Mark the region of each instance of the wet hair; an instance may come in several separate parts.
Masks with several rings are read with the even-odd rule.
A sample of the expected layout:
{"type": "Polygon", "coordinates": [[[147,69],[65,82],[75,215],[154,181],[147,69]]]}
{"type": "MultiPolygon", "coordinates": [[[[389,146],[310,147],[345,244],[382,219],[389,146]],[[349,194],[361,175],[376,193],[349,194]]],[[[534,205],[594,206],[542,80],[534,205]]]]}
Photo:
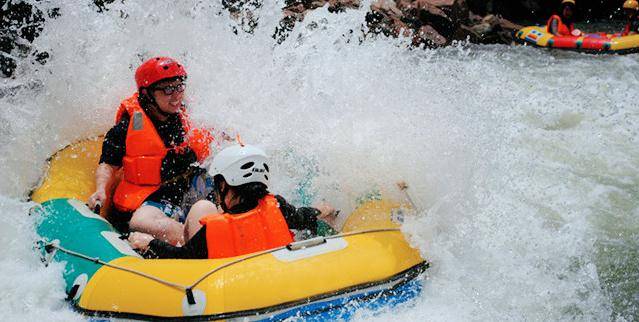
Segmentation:
{"type": "MultiPolygon", "coordinates": [[[[229,186],[227,182],[227,189],[232,189],[239,199],[238,205],[241,205],[251,209],[257,206],[258,201],[269,194],[268,187],[264,183],[258,182],[250,182],[252,183],[247,183],[237,186],[229,186]]],[[[220,199],[218,201],[220,206],[226,211],[228,211],[223,201],[226,194],[227,193],[222,191],[222,183],[226,182],[222,175],[217,174],[214,178],[214,184],[215,190],[220,199]]]]}
{"type": "Polygon", "coordinates": [[[252,183],[247,183],[233,188],[236,194],[240,196],[241,200],[240,204],[245,202],[251,202],[255,201],[256,202],[266,196],[269,192],[267,189],[266,185],[260,182],[254,182],[252,183]]]}
{"type": "Polygon", "coordinates": [[[150,91],[147,87],[145,93],[144,93],[140,90],[138,98],[138,101],[143,110],[148,113],[151,107],[155,105],[156,104],[154,98],[150,95],[149,91],[150,91]]]}

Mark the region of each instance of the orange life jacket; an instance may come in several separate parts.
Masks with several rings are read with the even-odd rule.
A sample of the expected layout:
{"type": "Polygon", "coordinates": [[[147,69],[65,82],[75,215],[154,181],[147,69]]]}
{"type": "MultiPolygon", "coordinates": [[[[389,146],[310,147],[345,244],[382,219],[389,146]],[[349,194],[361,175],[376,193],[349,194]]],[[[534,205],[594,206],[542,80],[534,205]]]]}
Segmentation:
{"type": "Polygon", "coordinates": [[[257,207],[245,213],[239,214],[211,214],[200,219],[200,224],[206,227],[206,237],[209,259],[233,257],[270,249],[287,245],[293,241],[289,228],[281,211],[277,199],[272,195],[267,195],[259,201],[257,207]]]}
{"type": "MultiPolygon", "coordinates": [[[[158,190],[162,183],[161,174],[162,162],[169,149],[165,145],[152,122],[138,103],[138,93],[122,102],[116,114],[116,124],[120,121],[126,111],[130,118],[125,145],[125,155],[123,159],[123,178],[116,188],[113,198],[114,204],[118,210],[128,212],[135,211],[149,195],[158,190]]],[[[197,129],[196,135],[187,137],[181,145],[173,149],[179,149],[188,146],[193,147],[199,160],[208,156],[208,145],[201,142],[212,138],[208,131],[197,129]],[[204,139],[199,136],[209,135],[204,139]],[[188,143],[195,142],[195,147],[188,143]]],[[[185,133],[192,133],[186,112],[183,108],[180,112],[180,118],[185,133]]]]}
{"type": "Polygon", "coordinates": [[[554,20],[556,20],[558,24],[558,35],[565,36],[571,36],[574,29],[574,22],[569,25],[564,24],[560,16],[558,15],[552,15],[549,19],[547,23],[547,32],[551,33],[551,25],[554,20]]]}

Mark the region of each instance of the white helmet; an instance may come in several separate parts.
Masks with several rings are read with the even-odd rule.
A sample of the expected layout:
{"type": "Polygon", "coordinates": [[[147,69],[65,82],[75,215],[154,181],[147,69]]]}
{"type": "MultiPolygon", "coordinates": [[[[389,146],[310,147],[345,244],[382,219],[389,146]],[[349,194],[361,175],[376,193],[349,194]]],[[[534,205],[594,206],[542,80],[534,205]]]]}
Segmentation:
{"type": "Polygon", "coordinates": [[[268,158],[265,152],[261,149],[257,147],[249,145],[241,145],[237,144],[226,148],[219,152],[214,158],[208,170],[209,175],[214,178],[217,174],[222,175],[227,183],[231,186],[238,186],[247,183],[260,182],[268,186],[270,170],[268,164],[268,158]]]}

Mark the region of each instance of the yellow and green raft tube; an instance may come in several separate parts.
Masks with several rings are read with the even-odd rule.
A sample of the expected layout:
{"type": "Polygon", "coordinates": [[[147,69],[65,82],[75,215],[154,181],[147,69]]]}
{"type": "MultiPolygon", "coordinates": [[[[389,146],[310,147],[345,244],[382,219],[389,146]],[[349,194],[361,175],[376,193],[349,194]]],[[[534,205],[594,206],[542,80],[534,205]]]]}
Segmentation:
{"type": "Polygon", "coordinates": [[[407,242],[398,228],[403,215],[410,211],[396,203],[385,200],[368,200],[349,216],[340,234],[296,242],[282,248],[231,258],[208,260],[142,259],[107,221],[90,211],[83,202],[93,189],[93,177],[102,140],[96,139],[69,146],[52,157],[47,175],[39,188],[33,192],[32,199],[41,204],[33,208],[31,214],[38,216],[37,232],[43,239],[39,242],[44,262],[65,262],[64,278],[66,282],[68,299],[78,311],[91,315],[122,318],[165,320],[210,320],[239,318],[253,320],[280,320],[295,316],[308,320],[349,319],[358,308],[377,309],[405,302],[420,295],[422,281],[419,277],[429,265],[407,242]]]}
{"type": "Polygon", "coordinates": [[[521,43],[546,48],[575,51],[596,54],[627,54],[639,52],[639,34],[634,34],[623,36],[619,33],[613,34],[609,34],[601,32],[597,33],[586,33],[579,37],[573,36],[558,36],[548,33],[545,26],[529,26],[521,29],[515,33],[515,39],[521,43]]]}

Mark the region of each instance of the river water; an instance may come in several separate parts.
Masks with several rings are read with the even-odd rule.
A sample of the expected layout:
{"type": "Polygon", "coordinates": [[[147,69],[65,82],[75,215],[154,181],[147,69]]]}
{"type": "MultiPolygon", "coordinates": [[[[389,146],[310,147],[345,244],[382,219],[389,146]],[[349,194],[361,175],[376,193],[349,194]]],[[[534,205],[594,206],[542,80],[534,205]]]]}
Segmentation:
{"type": "MultiPolygon", "coordinates": [[[[5,320],[84,320],[66,306],[60,264],[44,268],[31,246],[36,238],[28,215],[28,193],[42,177],[47,158],[61,147],[87,137],[102,134],[110,127],[118,102],[134,91],[133,72],[142,59],[155,55],[170,55],[184,62],[189,72],[188,102],[194,121],[241,134],[244,141],[264,146],[274,158],[276,174],[273,191],[294,197],[301,181],[318,202],[323,199],[348,213],[362,196],[378,189],[391,198],[400,197],[393,185],[400,180],[407,181],[420,212],[406,219],[403,229],[433,266],[424,280],[424,294],[416,301],[385,312],[358,312],[356,320],[382,320],[483,321],[490,320],[537,321],[555,320],[630,321],[639,319],[639,223],[638,56],[596,56],[540,50],[527,47],[458,45],[439,50],[408,50],[402,40],[362,38],[360,29],[366,11],[353,10],[336,16],[323,9],[310,13],[283,44],[277,46],[271,36],[279,18],[281,2],[265,4],[258,12],[259,25],[254,34],[232,33],[233,22],[218,4],[188,4],[172,1],[114,3],[107,12],[98,13],[88,0],[57,3],[61,16],[47,22],[33,46],[52,55],[44,66],[27,59],[20,61],[15,79],[3,80],[0,102],[0,225],[0,243],[5,246],[0,259],[0,310],[5,320]]],[[[37,2],[42,10],[55,4],[37,2]]]]}

